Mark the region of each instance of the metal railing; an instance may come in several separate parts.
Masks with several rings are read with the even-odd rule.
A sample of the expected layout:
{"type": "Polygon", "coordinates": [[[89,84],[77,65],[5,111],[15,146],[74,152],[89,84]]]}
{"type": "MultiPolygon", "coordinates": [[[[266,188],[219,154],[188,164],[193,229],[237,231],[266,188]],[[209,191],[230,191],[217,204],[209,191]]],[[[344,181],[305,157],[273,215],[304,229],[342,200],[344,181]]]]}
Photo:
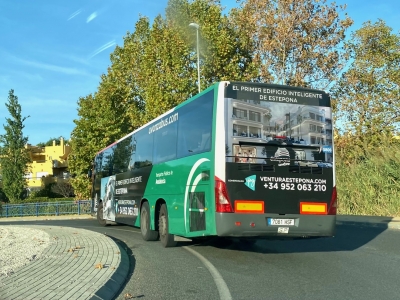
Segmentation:
{"type": "Polygon", "coordinates": [[[91,214],[91,200],[80,200],[78,201],[70,201],[50,202],[18,204],[2,204],[0,207],[0,218],[31,216],[48,216],[55,215],[53,216],[76,214],[80,215],[83,214],[91,214]]]}

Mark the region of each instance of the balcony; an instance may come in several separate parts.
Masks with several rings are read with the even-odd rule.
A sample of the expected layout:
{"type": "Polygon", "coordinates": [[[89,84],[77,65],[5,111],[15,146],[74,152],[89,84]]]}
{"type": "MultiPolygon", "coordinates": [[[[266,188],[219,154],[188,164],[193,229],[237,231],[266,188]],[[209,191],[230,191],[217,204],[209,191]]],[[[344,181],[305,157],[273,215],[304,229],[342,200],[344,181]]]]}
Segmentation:
{"type": "Polygon", "coordinates": [[[260,112],[270,112],[270,108],[267,106],[265,101],[251,100],[247,100],[233,99],[234,107],[238,107],[245,108],[249,109],[250,108],[254,109],[260,112]]]}
{"type": "Polygon", "coordinates": [[[263,124],[260,119],[260,121],[252,120],[248,117],[239,117],[233,114],[232,116],[232,120],[242,122],[244,122],[248,124],[250,123],[259,125],[262,124],[263,124]]]}
{"type": "Polygon", "coordinates": [[[262,135],[260,134],[244,133],[239,134],[235,132],[233,132],[233,137],[250,138],[262,138],[262,135]]]}

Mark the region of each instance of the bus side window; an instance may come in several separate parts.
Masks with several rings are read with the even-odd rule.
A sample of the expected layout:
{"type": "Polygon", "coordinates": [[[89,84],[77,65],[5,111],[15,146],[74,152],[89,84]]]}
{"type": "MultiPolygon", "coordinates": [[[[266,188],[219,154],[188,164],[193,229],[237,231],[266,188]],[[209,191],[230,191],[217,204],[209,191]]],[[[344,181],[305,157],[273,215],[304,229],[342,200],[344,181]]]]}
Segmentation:
{"type": "Polygon", "coordinates": [[[180,109],[179,110],[178,135],[177,148],[177,157],[179,158],[189,156],[198,153],[206,152],[211,150],[212,142],[213,103],[214,105],[213,90],[201,96],[202,97],[196,101],[190,103],[180,109]]]}
{"type": "Polygon", "coordinates": [[[154,152],[153,159],[155,164],[170,160],[175,159],[177,154],[177,122],[172,123],[167,126],[160,129],[153,133],[154,135],[154,152]]]}
{"type": "Polygon", "coordinates": [[[154,134],[149,134],[148,130],[146,127],[145,129],[138,132],[136,136],[136,146],[135,161],[133,164],[135,168],[139,168],[147,166],[151,166],[153,163],[153,152],[154,134]]]}
{"type": "Polygon", "coordinates": [[[136,136],[134,135],[132,135],[130,141],[130,148],[129,146],[130,154],[128,168],[128,170],[132,170],[138,167],[135,167],[136,157],[136,136]]]}

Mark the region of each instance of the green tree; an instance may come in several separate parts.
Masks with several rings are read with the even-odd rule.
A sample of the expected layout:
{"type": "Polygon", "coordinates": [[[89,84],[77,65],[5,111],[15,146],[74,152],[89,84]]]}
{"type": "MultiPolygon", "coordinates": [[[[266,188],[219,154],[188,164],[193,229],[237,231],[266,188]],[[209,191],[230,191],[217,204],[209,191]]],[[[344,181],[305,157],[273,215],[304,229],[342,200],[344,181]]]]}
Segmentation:
{"type": "Polygon", "coordinates": [[[350,66],[333,89],[338,117],[344,125],[344,135],[352,138],[348,140],[363,147],[374,147],[380,144],[393,134],[397,134],[399,129],[400,113],[400,35],[393,33],[391,28],[386,25],[384,21],[380,20],[375,23],[368,22],[364,23],[362,28],[356,31],[345,45],[346,49],[351,56],[352,62],[350,66]]]}
{"type": "Polygon", "coordinates": [[[86,175],[96,152],[136,129],[197,93],[197,73],[195,45],[196,32],[187,25],[191,22],[198,22],[201,26],[201,34],[202,88],[204,89],[217,80],[244,80],[253,78],[257,69],[251,59],[251,48],[246,42],[246,37],[240,38],[239,31],[232,27],[227,18],[222,16],[222,9],[218,1],[192,0],[171,0],[168,4],[165,18],[157,16],[151,25],[148,18],[141,16],[137,22],[133,33],[128,32],[124,38],[123,46],[117,46],[110,57],[111,65],[102,77],[97,92],[92,95],[80,98],[78,102],[78,119],[74,121],[76,125],[71,135],[72,152],[69,158],[69,168],[75,176],[72,181],[77,197],[88,197],[90,192],[90,183],[86,175]]]}
{"type": "Polygon", "coordinates": [[[22,117],[21,106],[18,101],[18,97],[14,95],[14,90],[9,90],[8,103],[5,104],[9,112],[11,117],[6,119],[6,125],[2,125],[6,133],[0,136],[0,143],[2,146],[0,149],[0,159],[2,183],[2,188],[4,193],[11,202],[15,202],[24,198],[27,185],[25,177],[28,170],[28,164],[30,161],[28,150],[25,146],[28,142],[28,138],[23,136],[24,121],[29,117],[22,117]]]}
{"type": "Polygon", "coordinates": [[[57,142],[56,143],[56,145],[60,145],[61,141],[62,138],[64,140],[64,144],[65,144],[69,143],[68,139],[65,139],[65,138],[61,136],[57,138],[51,138],[46,142],[41,142],[36,145],[36,146],[40,147],[51,146],[53,145],[53,141],[57,142]]]}
{"type": "Polygon", "coordinates": [[[201,78],[201,87],[203,89],[216,82],[221,80],[242,81],[250,81],[258,78],[258,61],[254,59],[254,43],[249,35],[245,34],[242,30],[229,20],[227,16],[223,15],[223,8],[218,0],[197,0],[193,1],[181,0],[169,0],[166,10],[166,17],[168,24],[176,28],[184,44],[189,46],[189,60],[194,72],[189,80],[192,82],[197,82],[197,72],[196,68],[197,58],[196,48],[197,44],[197,39],[196,30],[188,26],[190,23],[195,22],[200,26],[199,31],[199,43],[201,78]]]}
{"type": "Polygon", "coordinates": [[[260,80],[266,82],[326,89],[331,83],[335,81],[345,65],[347,58],[346,52],[340,50],[340,44],[344,41],[346,30],[354,23],[346,14],[344,19],[340,18],[339,13],[345,11],[345,6],[338,6],[334,3],[327,5],[325,0],[239,0],[240,7],[231,11],[230,15],[231,21],[242,31],[247,34],[249,39],[255,44],[255,57],[260,63],[260,80]]]}

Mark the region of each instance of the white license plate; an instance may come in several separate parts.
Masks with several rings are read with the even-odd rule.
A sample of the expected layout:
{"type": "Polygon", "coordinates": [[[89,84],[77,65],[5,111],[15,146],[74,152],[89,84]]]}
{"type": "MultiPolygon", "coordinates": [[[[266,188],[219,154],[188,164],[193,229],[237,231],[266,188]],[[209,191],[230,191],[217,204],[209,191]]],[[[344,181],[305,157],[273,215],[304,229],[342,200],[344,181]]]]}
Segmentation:
{"type": "Polygon", "coordinates": [[[268,221],[268,225],[277,226],[283,226],[281,225],[288,226],[294,226],[295,224],[295,220],[293,219],[283,219],[269,218],[268,221]]]}
{"type": "Polygon", "coordinates": [[[289,231],[289,227],[278,227],[278,233],[283,233],[287,234],[289,231]]]}

